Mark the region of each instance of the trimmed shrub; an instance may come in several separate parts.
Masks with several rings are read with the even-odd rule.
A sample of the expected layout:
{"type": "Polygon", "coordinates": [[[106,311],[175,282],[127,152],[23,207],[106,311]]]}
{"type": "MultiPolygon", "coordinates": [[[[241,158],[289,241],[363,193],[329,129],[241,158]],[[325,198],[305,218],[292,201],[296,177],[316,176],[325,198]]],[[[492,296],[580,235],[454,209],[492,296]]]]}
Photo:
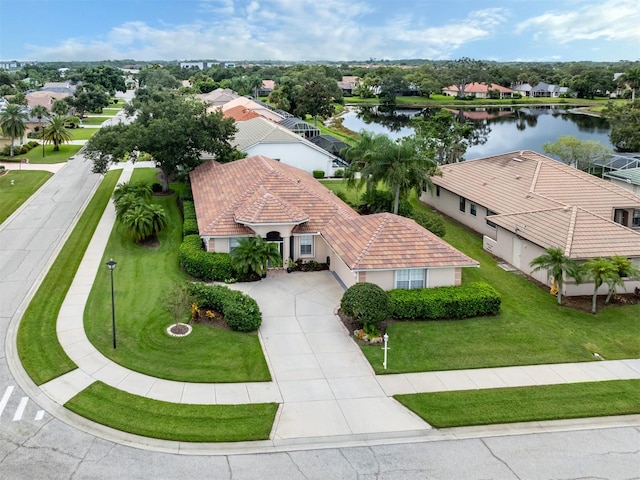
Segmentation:
{"type": "Polygon", "coordinates": [[[225,286],[217,285],[208,285],[201,283],[191,283],[188,288],[193,301],[200,309],[207,309],[214,310],[222,314],[225,318],[226,322],[232,330],[246,332],[255,331],[260,327],[262,318],[261,313],[257,304],[254,299],[241,292],[232,290],[225,286]]]}
{"type": "Polygon", "coordinates": [[[411,215],[411,218],[424,228],[430,231],[441,238],[445,236],[446,230],[445,222],[441,216],[435,213],[421,210],[414,210],[411,215]]]}
{"type": "Polygon", "coordinates": [[[186,273],[192,277],[206,281],[223,281],[234,276],[229,254],[225,253],[207,252],[203,249],[201,238],[197,235],[189,235],[184,237],[183,242],[180,247],[180,264],[186,273]]]}
{"type": "Polygon", "coordinates": [[[339,178],[343,178],[344,176],[344,170],[342,169],[337,169],[334,173],[334,177],[339,178]]]}
{"type": "Polygon", "coordinates": [[[195,209],[194,202],[189,200],[185,200],[182,202],[183,218],[183,237],[190,235],[198,234],[199,232],[197,222],[195,209]]]}
{"type": "Polygon", "coordinates": [[[321,170],[313,170],[312,174],[314,178],[319,179],[321,179],[325,178],[325,172],[321,170]]]}
{"type": "Polygon", "coordinates": [[[343,295],[340,305],[343,313],[360,323],[365,327],[370,326],[377,326],[381,322],[390,318],[392,311],[392,305],[390,299],[389,294],[376,284],[365,282],[360,282],[348,288],[343,295]]]}
{"type": "Polygon", "coordinates": [[[423,320],[456,319],[499,314],[501,298],[498,292],[490,285],[480,282],[457,286],[451,286],[411,290],[395,289],[390,292],[392,307],[392,314],[395,319],[404,320],[423,320]]]}

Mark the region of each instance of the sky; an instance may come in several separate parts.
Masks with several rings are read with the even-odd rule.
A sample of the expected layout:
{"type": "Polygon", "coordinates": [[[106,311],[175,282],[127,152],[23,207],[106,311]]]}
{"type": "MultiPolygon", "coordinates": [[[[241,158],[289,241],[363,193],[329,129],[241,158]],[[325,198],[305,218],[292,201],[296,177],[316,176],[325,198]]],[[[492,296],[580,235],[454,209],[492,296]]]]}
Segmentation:
{"type": "Polygon", "coordinates": [[[123,59],[145,60],[214,60],[218,61],[267,60],[292,61],[338,61],[418,59],[443,60],[467,57],[481,60],[512,61],[611,61],[640,59],[640,0],[78,0],[0,0],[0,60],[39,61],[93,61],[123,59]]]}

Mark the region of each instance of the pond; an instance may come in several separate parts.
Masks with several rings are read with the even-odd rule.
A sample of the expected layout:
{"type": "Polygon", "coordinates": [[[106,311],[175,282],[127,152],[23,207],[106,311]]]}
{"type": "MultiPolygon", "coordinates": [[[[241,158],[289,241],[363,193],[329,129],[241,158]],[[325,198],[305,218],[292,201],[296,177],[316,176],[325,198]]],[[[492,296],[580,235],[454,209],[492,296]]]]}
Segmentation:
{"type": "MultiPolygon", "coordinates": [[[[459,110],[449,109],[453,114],[462,115],[473,122],[477,129],[482,130],[482,136],[486,140],[482,144],[471,146],[464,157],[468,159],[479,158],[519,150],[531,150],[543,153],[543,143],[554,142],[561,136],[568,135],[587,140],[595,140],[607,147],[613,149],[609,139],[610,128],[608,122],[603,118],[582,114],[563,106],[536,106],[519,108],[511,107],[478,108],[459,110]]],[[[380,107],[348,107],[342,115],[344,127],[357,132],[364,129],[378,133],[383,133],[395,138],[412,135],[411,119],[418,115],[429,116],[438,110],[434,108],[386,110],[380,107]]]]}

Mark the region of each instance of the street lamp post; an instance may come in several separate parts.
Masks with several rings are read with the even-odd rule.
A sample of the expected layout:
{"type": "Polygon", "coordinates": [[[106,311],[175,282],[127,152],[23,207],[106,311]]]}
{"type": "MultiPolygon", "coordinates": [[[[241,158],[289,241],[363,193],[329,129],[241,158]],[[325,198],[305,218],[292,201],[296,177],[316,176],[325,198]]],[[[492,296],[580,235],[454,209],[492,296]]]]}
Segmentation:
{"type": "Polygon", "coordinates": [[[112,259],[111,259],[106,263],[110,271],[111,283],[111,296],[112,318],[112,330],[113,344],[113,348],[116,349],[116,336],[115,315],[114,292],[113,272],[115,268],[117,263],[112,259]]]}
{"type": "Polygon", "coordinates": [[[387,367],[387,363],[388,353],[387,353],[389,349],[388,344],[389,335],[385,332],[383,336],[383,340],[384,344],[383,349],[384,353],[383,360],[383,367],[386,371],[387,367]]]}

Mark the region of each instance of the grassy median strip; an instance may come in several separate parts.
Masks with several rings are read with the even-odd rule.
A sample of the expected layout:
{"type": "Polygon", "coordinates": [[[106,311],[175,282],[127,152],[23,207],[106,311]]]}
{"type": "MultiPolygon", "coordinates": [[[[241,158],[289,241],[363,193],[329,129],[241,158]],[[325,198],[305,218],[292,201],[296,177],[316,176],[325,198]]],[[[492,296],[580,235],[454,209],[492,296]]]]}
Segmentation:
{"type": "MultiPolygon", "coordinates": [[[[21,171],[12,170],[0,177],[0,214],[0,223],[2,223],[44,184],[53,174],[45,171],[21,171]]],[[[19,168],[17,164],[15,168],[19,168]]]]}
{"type": "Polygon", "coordinates": [[[49,164],[62,163],[67,161],[69,157],[75,155],[82,147],[82,145],[63,144],[59,146],[59,151],[54,151],[54,145],[50,144],[45,144],[45,156],[43,157],[42,145],[35,147],[25,154],[20,156],[22,158],[27,158],[30,164],[49,164]]]}
{"type": "Polygon", "coordinates": [[[594,417],[619,415],[640,414],[640,380],[616,380],[614,381],[575,383],[541,386],[426,393],[394,396],[398,401],[436,428],[442,428],[479,425],[594,417]]]}
{"type": "Polygon", "coordinates": [[[269,438],[278,405],[273,403],[238,405],[207,405],[177,404],[155,400],[127,393],[108,386],[101,382],[95,382],[66,403],[65,407],[78,414],[93,421],[121,431],[153,438],[176,441],[201,442],[226,442],[264,440],[269,438]]]}
{"type": "Polygon", "coordinates": [[[82,258],[112,193],[121,171],[108,172],[88,205],[32,300],[21,321],[18,332],[17,345],[20,358],[25,369],[35,383],[40,385],[78,367],[70,360],[58,342],[56,331],[56,324],[58,313],[82,258]]]}
{"type": "MultiPolygon", "coordinates": [[[[175,320],[165,308],[167,296],[171,294],[173,286],[188,279],[178,264],[178,250],[182,240],[182,220],[174,195],[154,197],[153,202],[161,205],[168,217],[168,226],[159,234],[159,246],[142,247],[134,243],[121,224],[116,222],[106,246],[102,266],[112,257],[117,263],[114,273],[117,343],[115,351],[112,345],[110,276],[106,265],[98,272],[85,309],[85,329],[90,340],[105,356],[130,369],[156,377],[170,380],[207,383],[267,381],[271,379],[258,337],[255,333],[234,332],[206,325],[194,325],[191,335],[180,338],[170,337],[165,331],[175,320]]],[[[134,171],[131,181],[150,183],[156,181],[157,170],[142,168],[134,171]]],[[[184,321],[189,318],[189,306],[184,309],[184,321]]],[[[172,188],[177,189],[178,185],[172,184],[172,188]]]]}

